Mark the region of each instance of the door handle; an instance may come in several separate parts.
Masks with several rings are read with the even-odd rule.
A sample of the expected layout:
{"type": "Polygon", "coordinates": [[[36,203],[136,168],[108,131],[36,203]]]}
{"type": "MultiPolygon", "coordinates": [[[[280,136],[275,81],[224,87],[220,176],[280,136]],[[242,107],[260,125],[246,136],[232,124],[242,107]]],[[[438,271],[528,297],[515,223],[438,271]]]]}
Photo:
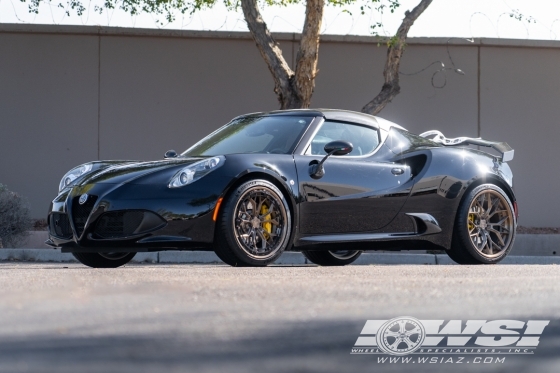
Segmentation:
{"type": "Polygon", "coordinates": [[[404,173],[404,169],[400,168],[394,168],[390,171],[395,175],[402,175],[404,173]]]}

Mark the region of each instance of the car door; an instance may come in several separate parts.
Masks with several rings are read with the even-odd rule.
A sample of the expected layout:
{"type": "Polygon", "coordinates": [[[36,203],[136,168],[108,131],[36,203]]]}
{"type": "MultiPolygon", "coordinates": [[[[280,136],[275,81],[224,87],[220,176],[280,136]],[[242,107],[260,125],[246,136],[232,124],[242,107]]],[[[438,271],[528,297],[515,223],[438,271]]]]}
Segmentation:
{"type": "Polygon", "coordinates": [[[309,235],[354,233],[375,231],[387,225],[396,215],[404,203],[410,191],[411,181],[411,173],[409,167],[386,162],[374,161],[372,156],[379,146],[379,130],[373,127],[326,120],[321,125],[303,154],[294,156],[298,177],[301,202],[300,207],[300,234],[309,235]],[[311,178],[310,168],[324,157],[324,144],[335,140],[349,141],[353,146],[353,151],[346,156],[330,156],[324,164],[325,175],[318,179],[311,178]]]}

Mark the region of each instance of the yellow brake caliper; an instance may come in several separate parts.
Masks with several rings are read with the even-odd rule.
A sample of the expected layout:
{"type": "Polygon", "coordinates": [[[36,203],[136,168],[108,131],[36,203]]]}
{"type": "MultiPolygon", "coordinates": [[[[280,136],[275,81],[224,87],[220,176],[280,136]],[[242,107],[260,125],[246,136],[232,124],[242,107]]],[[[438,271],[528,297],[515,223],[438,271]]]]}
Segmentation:
{"type": "MultiPolygon", "coordinates": [[[[266,222],[261,224],[265,232],[265,236],[269,236],[272,230],[272,226],[271,222],[266,222]]],[[[260,214],[263,215],[267,214],[266,215],[263,220],[271,220],[271,214],[268,214],[269,211],[267,206],[263,204],[261,208],[260,214]]],[[[267,239],[270,237],[266,237],[267,239]]]]}
{"type": "Polygon", "coordinates": [[[468,228],[469,232],[473,229],[475,228],[474,222],[475,218],[475,214],[471,213],[468,216],[468,228]]]}

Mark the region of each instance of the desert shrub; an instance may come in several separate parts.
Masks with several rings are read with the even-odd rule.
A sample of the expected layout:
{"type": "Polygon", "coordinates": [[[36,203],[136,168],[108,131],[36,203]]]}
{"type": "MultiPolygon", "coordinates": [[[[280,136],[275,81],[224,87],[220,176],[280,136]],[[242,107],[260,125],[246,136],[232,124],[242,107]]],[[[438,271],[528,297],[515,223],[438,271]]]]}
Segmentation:
{"type": "Polygon", "coordinates": [[[18,194],[9,190],[5,185],[0,184],[0,247],[15,247],[23,241],[27,237],[28,231],[32,225],[32,221],[30,215],[30,211],[26,201],[18,194]]]}

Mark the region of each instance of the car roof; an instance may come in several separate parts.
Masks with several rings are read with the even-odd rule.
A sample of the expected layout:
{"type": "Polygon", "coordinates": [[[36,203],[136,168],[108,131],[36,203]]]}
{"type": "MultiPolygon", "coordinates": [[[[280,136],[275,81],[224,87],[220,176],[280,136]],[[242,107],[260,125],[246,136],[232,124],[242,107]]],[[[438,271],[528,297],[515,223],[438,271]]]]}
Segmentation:
{"type": "Polygon", "coordinates": [[[392,126],[400,129],[405,130],[402,126],[379,117],[359,112],[337,109],[322,109],[301,109],[279,110],[267,112],[258,112],[239,116],[233,119],[248,116],[311,116],[315,117],[320,116],[330,120],[341,121],[366,125],[389,131],[392,126]]]}

